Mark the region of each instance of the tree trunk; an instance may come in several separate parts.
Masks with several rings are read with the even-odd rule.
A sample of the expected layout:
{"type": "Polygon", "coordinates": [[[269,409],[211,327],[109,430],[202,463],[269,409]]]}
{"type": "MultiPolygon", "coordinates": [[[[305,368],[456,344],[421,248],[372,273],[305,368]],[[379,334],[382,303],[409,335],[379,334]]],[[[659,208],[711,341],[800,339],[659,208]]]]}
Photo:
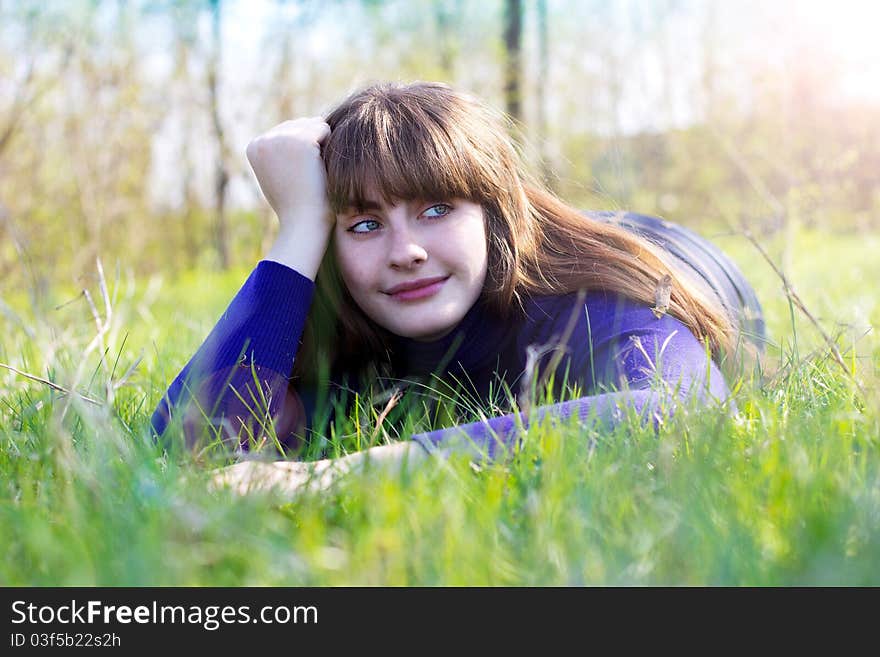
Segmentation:
{"type": "Polygon", "coordinates": [[[703,21],[701,33],[702,41],[702,67],[701,76],[704,120],[712,125],[718,117],[718,111],[716,82],[717,68],[718,12],[715,2],[708,2],[705,8],[705,16],[703,21]]]}
{"type": "Polygon", "coordinates": [[[461,14],[461,8],[459,0],[436,0],[434,4],[435,11],[434,15],[439,44],[437,49],[440,69],[446,80],[454,80],[457,60],[458,45],[456,25],[461,14]]]}
{"type": "Polygon", "coordinates": [[[537,12],[538,42],[538,69],[536,89],[537,101],[537,138],[541,172],[544,183],[555,191],[557,184],[556,176],[549,160],[547,145],[548,141],[547,110],[547,87],[550,61],[547,16],[547,0],[537,0],[536,8],[537,12]]]}
{"type": "Polygon", "coordinates": [[[227,146],[219,110],[219,102],[217,89],[219,72],[221,64],[221,0],[211,0],[213,46],[208,66],[208,82],[212,123],[217,147],[214,182],[215,208],[214,237],[220,268],[226,271],[230,264],[227,222],[225,204],[229,175],[226,163],[227,155],[227,146]]]}
{"type": "Polygon", "coordinates": [[[276,123],[280,123],[294,118],[293,90],[292,83],[293,58],[291,54],[293,27],[284,31],[280,41],[280,55],[279,64],[275,74],[275,88],[278,94],[276,123]]]}
{"type": "Polygon", "coordinates": [[[521,81],[522,77],[521,54],[522,26],[522,0],[505,0],[504,25],[505,71],[505,80],[504,91],[506,112],[518,123],[522,121],[521,100],[521,81]]]}
{"type": "Polygon", "coordinates": [[[185,266],[191,269],[196,267],[199,245],[196,239],[197,231],[195,218],[198,201],[194,188],[195,175],[190,146],[193,131],[192,106],[188,98],[191,86],[189,71],[190,47],[189,35],[185,32],[187,28],[181,20],[175,27],[175,65],[173,75],[173,81],[179,105],[176,109],[182,114],[182,131],[180,147],[180,165],[183,173],[180,180],[182,205],[180,216],[178,220],[185,266]]]}

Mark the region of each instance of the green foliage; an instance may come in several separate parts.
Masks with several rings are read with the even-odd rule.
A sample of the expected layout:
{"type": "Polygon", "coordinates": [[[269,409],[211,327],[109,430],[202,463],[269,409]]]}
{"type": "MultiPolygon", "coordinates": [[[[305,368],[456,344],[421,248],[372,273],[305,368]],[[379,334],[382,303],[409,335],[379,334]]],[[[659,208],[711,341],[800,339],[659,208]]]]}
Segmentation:
{"type": "MultiPolygon", "coordinates": [[[[148,418],[164,388],[199,344],[247,273],[185,275],[173,283],[135,279],[109,283],[112,314],[102,343],[92,347],[96,326],[84,298],[47,315],[32,316],[24,300],[14,308],[34,336],[8,318],[1,319],[0,361],[99,400],[99,405],[71,399],[47,386],[0,369],[0,581],[4,585],[681,585],[878,585],[880,537],[880,407],[875,403],[880,344],[863,330],[879,320],[876,292],[864,290],[862,282],[877,279],[876,237],[797,232],[792,247],[790,275],[812,310],[835,335],[851,369],[870,393],[864,398],[823,348],[822,341],[803,318],[791,314],[778,282],[745,240],[728,238],[722,246],[747,268],[765,306],[772,338],[763,377],[737,387],[738,413],[689,407],[655,434],[633,423],[605,433],[573,422],[531,426],[515,459],[475,469],[463,455],[425,464],[396,477],[376,472],[346,477],[326,493],[305,492],[290,499],[207,491],[208,466],[181,449],[161,450],[149,439],[148,418]],[[835,286],[819,285],[848,262],[835,286]],[[128,380],[123,375],[144,355],[128,380]]],[[[374,416],[341,424],[333,447],[342,453],[371,444],[374,416]]],[[[416,414],[388,422],[404,427],[400,438],[435,421],[416,414]]],[[[99,290],[92,288],[100,319],[107,319],[99,290]]],[[[769,243],[766,248],[777,258],[781,243],[769,243]]]]}

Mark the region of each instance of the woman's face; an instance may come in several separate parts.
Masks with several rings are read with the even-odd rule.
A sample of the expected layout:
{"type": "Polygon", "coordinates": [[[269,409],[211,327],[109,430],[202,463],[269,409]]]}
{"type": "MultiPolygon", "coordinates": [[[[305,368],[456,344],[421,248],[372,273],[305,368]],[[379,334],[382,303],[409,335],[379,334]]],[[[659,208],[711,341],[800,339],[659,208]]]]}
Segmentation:
{"type": "Polygon", "coordinates": [[[350,207],[337,217],[335,229],[335,253],[343,279],[352,297],[365,314],[378,324],[396,335],[421,341],[436,340],[452,331],[480,296],[487,272],[487,245],[483,210],[480,205],[459,199],[431,199],[423,201],[403,201],[387,206],[378,194],[373,194],[363,208],[350,207]]]}

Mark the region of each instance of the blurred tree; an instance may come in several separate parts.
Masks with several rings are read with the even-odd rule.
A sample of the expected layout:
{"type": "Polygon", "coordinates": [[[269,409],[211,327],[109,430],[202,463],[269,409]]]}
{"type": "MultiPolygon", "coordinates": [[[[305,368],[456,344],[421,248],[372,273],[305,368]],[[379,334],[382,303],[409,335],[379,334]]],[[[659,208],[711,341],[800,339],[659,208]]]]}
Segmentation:
{"type": "Polygon", "coordinates": [[[138,251],[150,237],[143,220],[149,211],[145,173],[150,170],[152,155],[152,135],[157,116],[148,94],[133,37],[135,7],[131,3],[117,2],[92,7],[82,16],[83,28],[78,35],[72,65],[74,75],[64,81],[64,104],[60,108],[65,150],[55,152],[54,172],[57,181],[49,179],[69,201],[64,214],[73,215],[72,227],[79,228],[79,239],[65,244],[70,250],[72,272],[77,275],[94,273],[95,258],[108,251],[124,259],[127,254],[138,251]],[[108,39],[103,29],[114,35],[108,39]],[[107,21],[102,29],[101,20],[107,21]]]}
{"type": "Polygon", "coordinates": [[[550,93],[548,86],[550,71],[550,56],[547,8],[547,0],[537,0],[536,5],[537,38],[538,44],[538,68],[535,87],[537,111],[535,133],[538,145],[538,154],[540,162],[541,176],[546,185],[555,191],[558,183],[557,175],[550,161],[548,149],[548,141],[547,108],[550,93]]]}
{"type": "Polygon", "coordinates": [[[40,166],[43,155],[41,150],[32,147],[29,139],[33,120],[41,115],[41,107],[52,94],[70,65],[73,39],[55,26],[48,16],[53,9],[39,6],[23,7],[0,3],[0,26],[5,26],[6,39],[0,39],[0,151],[0,234],[6,234],[0,242],[0,279],[12,290],[26,278],[32,305],[36,305],[47,287],[49,273],[42,268],[44,261],[32,248],[41,244],[45,232],[42,223],[34,221],[30,211],[38,194],[38,184],[23,184],[40,166]],[[43,51],[42,44],[52,40],[57,53],[43,51]],[[17,28],[10,39],[10,28],[17,28]]]}
{"type": "Polygon", "coordinates": [[[191,72],[191,62],[197,42],[198,6],[190,2],[178,1],[171,6],[169,11],[174,45],[174,62],[172,76],[174,95],[173,114],[179,116],[182,126],[180,133],[179,179],[181,203],[180,216],[172,219],[177,226],[180,237],[180,248],[183,252],[179,260],[188,268],[193,268],[197,265],[199,253],[202,247],[201,228],[198,224],[199,201],[196,189],[196,176],[194,158],[191,148],[193,140],[196,108],[191,100],[196,87],[191,72]]]}
{"type": "Polygon", "coordinates": [[[439,44],[437,50],[438,63],[441,74],[444,80],[449,81],[454,80],[456,76],[456,69],[459,46],[458,32],[461,27],[462,4],[461,0],[433,0],[435,28],[438,35],[439,44]]]}
{"type": "Polygon", "coordinates": [[[278,49],[280,53],[279,63],[276,69],[273,90],[277,98],[276,109],[276,123],[295,118],[294,103],[295,90],[292,81],[292,73],[293,59],[292,44],[295,30],[289,25],[283,29],[278,45],[278,49]]]}
{"type": "Polygon", "coordinates": [[[229,170],[228,165],[229,149],[221,115],[218,81],[222,63],[222,0],[209,0],[212,30],[212,44],[208,62],[207,77],[213,133],[216,146],[214,171],[214,204],[215,208],[214,231],[214,241],[220,268],[224,270],[228,269],[231,263],[228,236],[226,205],[226,194],[229,181],[229,170]]]}
{"type": "Polygon", "coordinates": [[[702,64],[700,78],[700,87],[702,99],[702,115],[705,121],[712,122],[717,120],[720,109],[717,91],[717,80],[719,75],[718,54],[718,13],[717,0],[706,0],[705,11],[700,25],[701,57],[702,64]]]}
{"type": "Polygon", "coordinates": [[[521,46],[522,38],[522,0],[504,0],[504,28],[503,32],[504,54],[504,85],[505,109],[509,116],[519,123],[523,120],[521,106],[522,72],[522,50],[521,46]]]}

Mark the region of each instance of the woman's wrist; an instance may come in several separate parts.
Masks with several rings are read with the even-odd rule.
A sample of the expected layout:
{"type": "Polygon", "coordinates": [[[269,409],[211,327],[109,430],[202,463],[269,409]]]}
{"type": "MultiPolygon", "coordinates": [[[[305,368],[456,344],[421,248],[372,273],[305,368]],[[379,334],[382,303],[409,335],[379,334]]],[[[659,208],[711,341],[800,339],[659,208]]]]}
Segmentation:
{"type": "Polygon", "coordinates": [[[280,263],[293,269],[314,282],[319,267],[325,253],[329,241],[330,225],[307,225],[303,223],[283,225],[264,259],[280,263]]]}

